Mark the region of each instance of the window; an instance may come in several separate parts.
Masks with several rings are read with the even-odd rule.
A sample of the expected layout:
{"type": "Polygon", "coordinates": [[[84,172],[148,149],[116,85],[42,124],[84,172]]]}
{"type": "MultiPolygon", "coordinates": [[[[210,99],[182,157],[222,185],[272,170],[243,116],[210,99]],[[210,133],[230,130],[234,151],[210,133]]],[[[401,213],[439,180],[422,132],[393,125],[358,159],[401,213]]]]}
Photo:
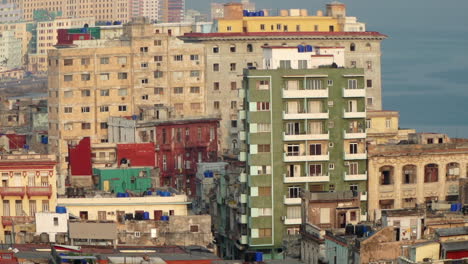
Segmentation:
{"type": "Polygon", "coordinates": [[[309,175],[312,176],[322,176],[322,165],[320,164],[310,164],[309,167],[309,175]]]}
{"type": "Polygon", "coordinates": [[[156,71],[154,71],[154,78],[162,78],[163,76],[163,72],[158,70],[156,71]]]}
{"type": "Polygon", "coordinates": [[[45,212],[49,212],[49,200],[42,200],[42,211],[45,212]]]}
{"type": "Polygon", "coordinates": [[[358,89],[357,84],[357,80],[355,79],[349,79],[348,82],[348,89],[358,89]]]}
{"type": "Polygon", "coordinates": [[[366,97],[366,103],[368,106],[372,106],[373,104],[373,98],[372,97],[368,97],[367,99],[366,97]]]}
{"type": "Polygon", "coordinates": [[[230,44],[230,52],[232,53],[236,52],[236,45],[232,44],[231,46],[230,44]]]}
{"type": "Polygon", "coordinates": [[[392,124],[391,119],[390,118],[386,118],[386,128],[391,128],[392,124]]]}
{"type": "Polygon", "coordinates": [[[214,72],[218,72],[219,70],[219,64],[215,63],[214,65],[213,63],[213,70],[214,72]]]}
{"type": "Polygon", "coordinates": [[[251,53],[249,52],[253,52],[253,45],[251,44],[247,44],[247,48],[246,46],[247,52],[251,53]]]}
{"type": "Polygon", "coordinates": [[[65,123],[64,126],[64,130],[73,130],[73,123],[65,123]]]}
{"type": "Polygon", "coordinates": [[[288,145],[287,148],[287,156],[299,156],[300,152],[299,154],[299,145],[288,145]]]}
{"type": "Polygon", "coordinates": [[[89,65],[90,63],[90,58],[82,58],[81,61],[81,65],[89,65]]]}
{"type": "Polygon", "coordinates": [[[269,111],[270,109],[270,103],[268,102],[257,102],[257,111],[269,111]]]}
{"type": "Polygon", "coordinates": [[[127,96],[127,89],[125,88],[120,88],[122,89],[118,89],[118,95],[121,96],[127,96]]]}
{"type": "Polygon", "coordinates": [[[349,146],[349,153],[352,154],[357,154],[358,152],[358,143],[350,143],[349,146]]]}
{"type": "Polygon", "coordinates": [[[108,127],[108,123],[106,122],[101,122],[100,124],[100,128],[103,129],[107,129],[108,127]]]}
{"type": "Polygon", "coordinates": [[[307,60],[298,60],[298,69],[307,69],[307,60]]]}
{"type": "Polygon", "coordinates": [[[199,59],[199,55],[197,54],[194,54],[190,55],[190,60],[193,61],[198,61],[199,59]]]}
{"type": "Polygon", "coordinates": [[[183,55],[175,55],[173,56],[174,60],[175,61],[183,61],[183,55]]]}
{"type": "Polygon", "coordinates": [[[270,87],[269,80],[261,80],[256,82],[256,86],[258,90],[269,90],[270,87]]]}
{"type": "Polygon", "coordinates": [[[200,93],[200,87],[190,87],[190,93],[200,93]]]}
{"type": "Polygon", "coordinates": [[[306,84],[306,89],[311,90],[317,90],[322,89],[322,80],[318,79],[307,79],[306,84]]]}
{"type": "Polygon", "coordinates": [[[65,98],[69,98],[73,97],[73,91],[64,91],[64,96],[65,98]]]}
{"type": "Polygon", "coordinates": [[[127,63],[127,57],[118,57],[118,64],[119,64],[123,65],[127,63]]]}
{"type": "Polygon", "coordinates": [[[149,81],[146,77],[145,79],[141,79],[140,83],[141,81],[141,84],[148,84],[149,82],[149,81]]]}
{"type": "Polygon", "coordinates": [[[163,61],[163,56],[154,56],[154,60],[155,62],[159,62],[163,61]]]}
{"type": "Polygon", "coordinates": [[[258,196],[271,196],[271,187],[267,186],[269,187],[258,187],[258,196]]]}
{"type": "Polygon", "coordinates": [[[271,174],[271,166],[267,165],[263,165],[261,166],[256,166],[258,170],[258,175],[271,174]]]}
{"type": "Polygon", "coordinates": [[[213,90],[217,91],[218,90],[220,89],[220,85],[219,82],[214,82],[213,85],[213,90]]]}
{"type": "Polygon", "coordinates": [[[228,31],[232,31],[232,26],[227,26],[226,29],[228,31]]]}
{"type": "Polygon", "coordinates": [[[236,69],[236,63],[230,63],[230,71],[235,71],[236,69]]]}
{"type": "Polygon", "coordinates": [[[290,186],[292,187],[288,187],[287,198],[299,198],[300,196],[300,187],[298,186],[290,186]]]}
{"type": "Polygon", "coordinates": [[[154,46],[162,46],[162,41],[160,40],[154,40],[154,46]]]}
{"type": "Polygon", "coordinates": [[[190,71],[190,77],[199,77],[200,75],[200,71],[196,70],[192,70],[194,71],[190,71]]]}
{"type": "Polygon", "coordinates": [[[237,90],[237,82],[232,82],[230,83],[231,89],[232,90],[237,90]]]}
{"type": "Polygon", "coordinates": [[[329,170],[334,170],[335,168],[335,164],[333,163],[329,163],[329,170]]]}
{"type": "Polygon", "coordinates": [[[291,69],[291,61],[289,60],[280,60],[280,68],[283,69],[291,69]]]}
{"type": "Polygon", "coordinates": [[[200,110],[201,108],[201,104],[199,103],[192,103],[190,104],[191,110],[200,110]]]}
{"type": "Polygon", "coordinates": [[[84,81],[89,81],[90,79],[90,74],[81,74],[81,80],[84,81]]]}
{"type": "Polygon", "coordinates": [[[356,211],[351,211],[350,214],[350,221],[356,221],[357,218],[356,211]]]}
{"type": "Polygon", "coordinates": [[[213,50],[213,53],[219,53],[219,47],[218,46],[214,46],[212,50],[213,50]]]}
{"type": "Polygon", "coordinates": [[[154,94],[161,95],[165,94],[164,93],[164,89],[161,87],[155,87],[154,90],[154,94]]]}
{"type": "Polygon", "coordinates": [[[199,231],[199,225],[190,225],[190,232],[193,233],[198,233],[199,231]]]}
{"type": "Polygon", "coordinates": [[[100,64],[109,64],[109,58],[107,57],[104,57],[100,58],[100,64]]]}
{"type": "Polygon", "coordinates": [[[101,73],[100,76],[100,80],[105,81],[105,80],[109,80],[110,76],[110,74],[108,73],[101,73]]]}
{"type": "Polygon", "coordinates": [[[357,66],[357,65],[356,61],[351,61],[350,64],[351,69],[352,68],[356,68],[357,66]]]}
{"type": "Polygon", "coordinates": [[[69,82],[73,80],[73,75],[64,75],[64,80],[65,82],[69,82]]]}
{"type": "Polygon", "coordinates": [[[64,113],[72,113],[72,107],[64,107],[64,113]]]}
{"type": "Polygon", "coordinates": [[[359,174],[358,169],[358,163],[356,162],[350,162],[348,168],[349,175],[357,175],[359,174]]]}
{"type": "Polygon", "coordinates": [[[148,63],[146,62],[144,62],[140,64],[140,67],[143,68],[147,68],[148,67],[148,63]]]}
{"type": "Polygon", "coordinates": [[[380,175],[380,184],[383,185],[392,185],[393,183],[393,172],[394,168],[391,166],[384,166],[379,169],[380,175]]]}
{"type": "Polygon", "coordinates": [[[220,106],[219,103],[219,101],[214,101],[214,109],[218,110],[220,106]]]}
{"type": "Polygon", "coordinates": [[[356,51],[356,45],[353,43],[351,43],[350,46],[350,51],[352,51],[352,52],[356,51]]]}
{"type": "Polygon", "coordinates": [[[309,145],[310,155],[322,155],[322,145],[320,144],[311,144],[309,145]]]}
{"type": "Polygon", "coordinates": [[[296,219],[301,218],[301,206],[288,206],[286,212],[286,217],[289,219],[296,219]]]}
{"type": "Polygon", "coordinates": [[[64,59],[64,66],[69,66],[73,65],[73,59],[64,59]]]}
{"type": "Polygon", "coordinates": [[[438,165],[436,164],[427,164],[424,168],[424,181],[425,183],[438,182],[438,165]]]}
{"type": "Polygon", "coordinates": [[[328,81],[327,79],[327,85],[329,86],[333,86],[333,80],[329,79],[328,81]]]}
{"type": "Polygon", "coordinates": [[[366,122],[366,128],[372,128],[372,120],[371,119],[367,119],[366,122]]]}
{"type": "Polygon", "coordinates": [[[83,130],[87,130],[91,129],[91,123],[81,123],[81,129],[83,130]]]}
{"type": "Polygon", "coordinates": [[[271,124],[267,123],[258,123],[257,126],[257,132],[271,132],[271,124]]]}
{"type": "Polygon", "coordinates": [[[125,105],[119,105],[118,107],[118,111],[124,112],[122,111],[127,111],[127,106],[125,105]]]}
{"type": "Polygon", "coordinates": [[[181,112],[179,111],[183,111],[183,103],[176,103],[175,102],[174,107],[175,110],[181,112]]]}
{"type": "Polygon", "coordinates": [[[173,89],[173,93],[176,94],[182,94],[183,92],[183,87],[174,87],[173,89]]]}
{"type": "Polygon", "coordinates": [[[104,89],[106,90],[100,90],[100,96],[109,96],[110,92],[109,94],[109,89],[104,89]]]}
{"type": "Polygon", "coordinates": [[[266,237],[271,237],[272,235],[272,229],[270,228],[259,228],[258,231],[258,236],[259,238],[266,237]]]}
{"type": "Polygon", "coordinates": [[[90,112],[90,107],[86,106],[85,107],[81,107],[81,111],[82,113],[86,113],[90,112]]]}
{"type": "Polygon", "coordinates": [[[147,95],[142,95],[141,99],[142,97],[142,100],[148,100],[149,98],[150,97],[146,94],[147,95]]]}
{"type": "Polygon", "coordinates": [[[372,88],[372,80],[368,79],[370,80],[366,80],[366,87],[368,88],[372,88]]]}
{"type": "Polygon", "coordinates": [[[231,109],[237,109],[237,101],[231,101],[231,109]]]}
{"type": "Polygon", "coordinates": [[[318,25],[314,25],[314,31],[319,31],[319,26],[318,25]]]}
{"type": "Polygon", "coordinates": [[[109,112],[109,106],[100,106],[100,112],[109,112]]]}
{"type": "Polygon", "coordinates": [[[81,90],[81,96],[84,97],[89,97],[91,94],[90,90],[81,90]]]}
{"type": "Polygon", "coordinates": [[[272,214],[272,209],[270,208],[258,208],[258,215],[261,216],[271,216],[272,214]]]}
{"type": "Polygon", "coordinates": [[[212,126],[209,131],[209,140],[212,141],[215,139],[215,130],[212,126]]]}
{"type": "Polygon", "coordinates": [[[118,79],[122,80],[126,80],[128,78],[128,74],[125,72],[122,72],[118,73],[118,79]]]}
{"type": "Polygon", "coordinates": [[[259,144],[258,147],[258,152],[270,152],[270,144],[259,144]]]}

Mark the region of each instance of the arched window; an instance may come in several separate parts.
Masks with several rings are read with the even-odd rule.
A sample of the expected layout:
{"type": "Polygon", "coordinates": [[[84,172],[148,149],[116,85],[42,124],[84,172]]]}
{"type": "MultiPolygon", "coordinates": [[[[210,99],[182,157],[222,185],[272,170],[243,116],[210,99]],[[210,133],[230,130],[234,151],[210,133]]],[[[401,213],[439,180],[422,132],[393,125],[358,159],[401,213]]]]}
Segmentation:
{"type": "Polygon", "coordinates": [[[392,185],[394,182],[393,178],[394,173],[394,169],[393,166],[382,166],[379,170],[381,176],[380,177],[380,184],[383,185],[392,185]]]}
{"type": "Polygon", "coordinates": [[[354,52],[356,49],[356,45],[353,43],[351,43],[350,46],[350,51],[354,52]]]}
{"type": "Polygon", "coordinates": [[[438,175],[439,171],[438,166],[437,164],[427,164],[424,168],[424,182],[426,183],[437,182],[438,180],[438,175]]]}
{"type": "Polygon", "coordinates": [[[457,181],[460,175],[460,164],[455,162],[453,162],[446,165],[446,180],[449,181],[457,181]]]}
{"type": "Polygon", "coordinates": [[[247,44],[247,52],[253,52],[253,45],[251,44],[247,44]]]}
{"type": "Polygon", "coordinates": [[[416,184],[417,180],[417,167],[414,165],[404,165],[402,171],[402,183],[405,184],[416,184]]]}

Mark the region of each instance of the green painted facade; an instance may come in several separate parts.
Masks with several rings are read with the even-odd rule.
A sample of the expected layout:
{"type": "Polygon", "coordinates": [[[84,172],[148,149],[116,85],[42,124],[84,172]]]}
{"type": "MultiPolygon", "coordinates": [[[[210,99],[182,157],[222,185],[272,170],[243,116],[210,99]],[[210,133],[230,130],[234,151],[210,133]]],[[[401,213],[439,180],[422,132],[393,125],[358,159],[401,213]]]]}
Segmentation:
{"type": "Polygon", "coordinates": [[[128,190],[140,194],[152,187],[151,176],[151,168],[143,167],[132,167],[130,168],[93,168],[93,174],[99,177],[98,189],[103,190],[109,191],[115,193],[123,193],[128,190]]]}
{"type": "MultiPolygon", "coordinates": [[[[247,212],[248,220],[248,250],[264,251],[265,259],[283,258],[283,240],[286,235],[296,233],[301,225],[297,218],[297,210],[300,206],[293,187],[316,191],[341,191],[353,189],[357,193],[366,191],[367,187],[365,147],[365,104],[364,69],[324,68],[315,69],[244,70],[244,90],[240,93],[245,97],[244,104],[245,112],[239,115],[245,118],[244,127],[246,132],[241,132],[241,139],[245,139],[245,149],[239,156],[241,161],[246,161],[248,192],[247,212]],[[291,82],[297,81],[299,91],[311,86],[311,82],[321,83],[321,89],[328,89],[328,95],[306,95],[301,98],[301,93],[285,95],[284,90],[291,82]],[[320,116],[285,116],[289,109],[289,113],[296,111],[309,113],[312,108],[323,113],[328,113],[328,117],[320,116]],[[298,162],[295,156],[316,155],[316,148],[320,148],[319,156],[328,155],[325,159],[316,160],[317,155],[310,158],[304,157],[298,162]],[[345,95],[345,89],[349,89],[349,82],[358,83],[352,88],[359,93],[345,95]],[[319,177],[312,177],[312,169],[321,166],[319,177]],[[271,214],[263,212],[264,216],[257,213],[264,208],[272,208],[271,214]],[[318,125],[322,138],[307,137],[316,133],[318,125]],[[358,115],[344,116],[352,108],[358,115]],[[291,126],[295,127],[293,135],[287,139],[284,134],[291,134],[291,126]],[[295,159],[297,161],[286,160],[286,152],[295,159]],[[269,89],[259,89],[260,85],[267,83],[269,89]],[[348,156],[345,161],[345,152],[360,154],[348,156]],[[301,171],[290,179],[291,171],[301,171]],[[345,173],[356,177],[345,178],[345,173]],[[315,132],[310,131],[314,121],[315,132]],[[351,134],[345,139],[345,131],[351,134]],[[299,145],[298,153],[293,145],[299,145]],[[312,149],[311,144],[320,144],[312,149]],[[287,214],[296,215],[290,219],[287,214]],[[328,133],[328,140],[323,138],[328,133]],[[258,110],[264,107],[264,111],[258,110]]],[[[365,200],[362,204],[363,213],[366,207],[365,200]]]]}

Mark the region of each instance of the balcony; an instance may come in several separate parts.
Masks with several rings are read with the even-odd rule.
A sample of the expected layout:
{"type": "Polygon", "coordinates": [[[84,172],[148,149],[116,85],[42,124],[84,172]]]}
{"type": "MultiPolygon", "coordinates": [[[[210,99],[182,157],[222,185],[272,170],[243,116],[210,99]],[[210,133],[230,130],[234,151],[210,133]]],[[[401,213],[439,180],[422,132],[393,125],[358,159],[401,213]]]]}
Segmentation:
{"type": "Polygon", "coordinates": [[[288,90],[284,89],[282,90],[282,94],[283,98],[328,98],[328,88],[324,89],[312,90],[306,89],[308,90],[288,90]]]}
{"type": "Polygon", "coordinates": [[[247,215],[241,215],[240,218],[240,223],[243,224],[247,224],[248,223],[248,219],[247,215]]]}
{"type": "Polygon", "coordinates": [[[344,159],[347,160],[363,160],[367,159],[367,152],[363,152],[365,153],[344,153],[344,159]]]}
{"type": "Polygon", "coordinates": [[[394,184],[390,184],[386,185],[380,185],[379,188],[379,193],[383,193],[392,192],[394,191],[394,184]]]}
{"type": "Polygon", "coordinates": [[[301,204],[301,200],[300,196],[299,198],[289,198],[285,196],[284,197],[284,204],[289,205],[299,205],[301,204]]]}
{"type": "Polygon", "coordinates": [[[240,152],[239,155],[239,161],[246,161],[247,157],[247,156],[246,152],[240,152]]]}
{"type": "Polygon", "coordinates": [[[289,177],[285,176],[288,174],[283,174],[284,179],[284,183],[314,183],[325,182],[329,182],[330,178],[330,176],[329,175],[317,176],[312,176],[304,175],[306,176],[289,177]]]}
{"type": "Polygon", "coordinates": [[[329,140],[329,133],[325,134],[302,134],[286,135],[284,132],[283,135],[283,140],[286,141],[295,141],[314,140],[329,140]]]}
{"type": "Polygon", "coordinates": [[[239,138],[241,141],[245,141],[247,137],[246,136],[246,132],[244,131],[240,131],[239,134],[239,138]]]}
{"type": "Polygon", "coordinates": [[[345,172],[344,175],[344,180],[347,181],[363,181],[367,180],[367,172],[366,172],[363,174],[354,174],[352,175],[345,172]]]}
{"type": "Polygon", "coordinates": [[[352,97],[364,97],[366,96],[366,92],[365,89],[349,89],[343,88],[343,97],[347,98],[352,97]]]}
{"type": "Polygon", "coordinates": [[[283,113],[283,119],[286,120],[305,119],[327,119],[329,118],[329,114],[328,112],[320,113],[286,113],[284,110],[283,113]]]}
{"type": "Polygon", "coordinates": [[[27,195],[29,198],[33,196],[46,196],[50,198],[52,194],[52,186],[50,185],[48,186],[28,186],[26,187],[26,191],[27,195]]]}
{"type": "Polygon", "coordinates": [[[364,112],[350,112],[344,111],[343,117],[346,118],[366,118],[366,114],[365,110],[364,112]]]}
{"type": "Polygon", "coordinates": [[[247,203],[247,195],[245,194],[241,194],[240,197],[240,203],[244,204],[247,203]]]}
{"type": "Polygon", "coordinates": [[[302,222],[301,218],[285,218],[284,223],[286,225],[300,225],[302,222]]]}
{"type": "Polygon", "coordinates": [[[360,195],[360,201],[367,201],[367,192],[361,192],[360,195]]]}
{"type": "Polygon", "coordinates": [[[5,226],[9,226],[21,224],[33,223],[35,219],[34,216],[2,216],[2,225],[5,226]]]}
{"type": "Polygon", "coordinates": [[[208,147],[209,143],[210,142],[202,141],[186,141],[185,143],[185,147],[188,148],[204,148],[208,147]]]}
{"type": "Polygon", "coordinates": [[[24,197],[25,193],[25,187],[0,187],[0,194],[2,198],[6,196],[19,196],[24,197]]]}
{"type": "Polygon", "coordinates": [[[248,182],[247,181],[247,174],[245,173],[240,173],[240,177],[239,181],[242,183],[248,182]]]}
{"type": "Polygon", "coordinates": [[[344,139],[365,139],[366,137],[366,132],[364,130],[360,129],[356,130],[349,130],[348,133],[345,129],[344,134],[344,139]]]}
{"type": "Polygon", "coordinates": [[[283,154],[284,158],[284,162],[297,162],[316,161],[328,161],[329,159],[329,153],[328,153],[325,155],[305,155],[305,153],[301,155],[293,155],[286,153],[283,154]]]}
{"type": "Polygon", "coordinates": [[[240,243],[243,244],[248,244],[248,239],[247,235],[242,235],[240,239],[240,243]]]}

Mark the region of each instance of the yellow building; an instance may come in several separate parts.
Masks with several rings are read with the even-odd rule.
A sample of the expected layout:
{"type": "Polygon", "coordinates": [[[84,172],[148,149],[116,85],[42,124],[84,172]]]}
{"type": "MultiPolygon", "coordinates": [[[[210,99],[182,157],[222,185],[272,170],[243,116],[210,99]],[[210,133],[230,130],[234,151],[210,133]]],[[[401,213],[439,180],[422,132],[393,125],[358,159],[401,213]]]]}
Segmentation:
{"type": "Polygon", "coordinates": [[[408,140],[408,135],[417,132],[413,129],[399,129],[399,111],[392,111],[382,110],[378,111],[374,110],[367,110],[367,116],[366,125],[367,141],[376,144],[397,143],[403,140],[408,140]]]}
{"type": "Polygon", "coordinates": [[[49,51],[49,70],[48,74],[49,94],[49,131],[51,151],[59,155],[59,171],[61,176],[59,185],[63,186],[64,178],[67,173],[66,158],[68,154],[68,144],[74,143],[84,137],[91,137],[92,144],[108,142],[107,120],[111,116],[138,116],[145,107],[170,107],[177,116],[199,116],[205,114],[205,99],[207,95],[204,86],[204,50],[201,44],[185,44],[176,38],[163,33],[155,34],[153,25],[141,20],[137,20],[124,26],[122,39],[116,40],[90,40],[76,41],[74,47],[57,49],[49,51]]]}
{"type": "Polygon", "coordinates": [[[120,221],[125,214],[131,214],[135,215],[136,212],[149,212],[150,218],[158,220],[161,215],[165,215],[169,216],[173,215],[180,216],[188,216],[187,205],[191,203],[186,195],[174,195],[169,197],[159,196],[131,197],[107,197],[85,198],[58,198],[57,202],[58,206],[66,207],[67,212],[78,217],[83,220],[101,220],[120,221]]]}
{"type": "Polygon", "coordinates": [[[262,11],[244,14],[242,3],[229,3],[224,5],[224,17],[216,20],[217,26],[217,32],[221,33],[258,32],[332,32],[355,31],[365,31],[365,24],[356,22],[356,17],[346,17],[346,8],[344,4],[338,3],[334,3],[326,5],[326,16],[320,9],[315,16],[309,16],[307,9],[299,9],[281,10],[278,16],[269,16],[267,11],[262,11]]]}
{"type": "Polygon", "coordinates": [[[34,217],[36,212],[46,212],[55,210],[57,192],[56,185],[56,155],[24,154],[17,155],[6,155],[0,156],[0,172],[2,179],[2,187],[0,187],[0,193],[2,201],[0,212],[2,212],[2,224],[0,227],[0,241],[8,243],[12,240],[12,233],[16,234],[22,231],[26,231],[28,227],[23,225],[34,222],[34,217]]]}

